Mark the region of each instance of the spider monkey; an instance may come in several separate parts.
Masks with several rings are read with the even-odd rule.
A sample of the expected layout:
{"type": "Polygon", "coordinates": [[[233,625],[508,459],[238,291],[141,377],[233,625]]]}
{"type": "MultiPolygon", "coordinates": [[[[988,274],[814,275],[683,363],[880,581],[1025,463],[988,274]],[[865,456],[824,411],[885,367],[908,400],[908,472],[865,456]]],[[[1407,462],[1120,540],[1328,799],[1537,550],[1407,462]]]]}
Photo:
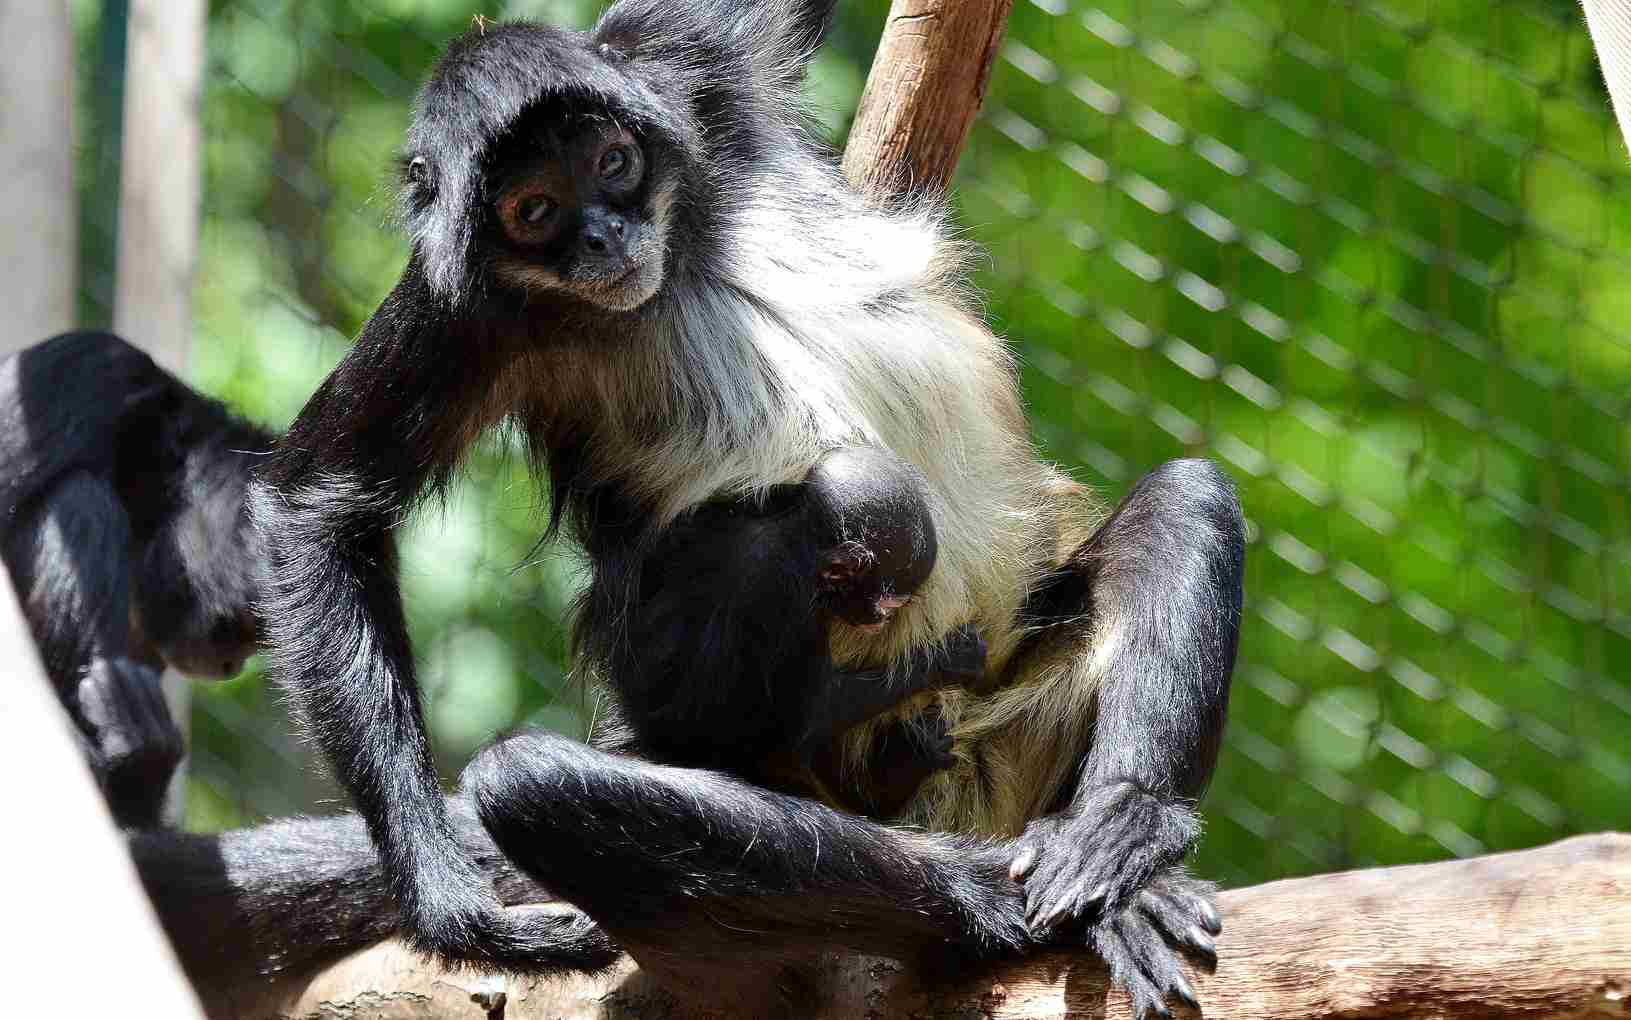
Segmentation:
{"type": "MultiPolygon", "coordinates": [[[[1093,498],[1039,458],[1028,437],[1010,352],[981,322],[938,208],[929,198],[886,209],[858,196],[805,125],[797,89],[830,20],[833,0],[617,0],[589,32],[485,23],[452,44],[420,93],[403,163],[403,217],[413,244],[404,274],[263,467],[250,499],[271,563],[264,599],[269,660],[365,818],[412,943],[447,958],[538,972],[599,964],[600,952],[552,926],[504,912],[448,820],[428,748],[396,575],[393,527],[415,503],[445,486],[472,439],[504,420],[519,431],[551,481],[552,531],[569,526],[594,574],[575,621],[586,672],[606,674],[592,652],[621,640],[646,553],[688,512],[714,498],[755,497],[803,476],[829,449],[856,445],[888,450],[920,471],[939,544],[935,567],[909,604],[876,630],[834,620],[828,640],[837,668],[892,669],[968,624],[983,638],[992,693],[945,688],[934,695],[957,762],[926,780],[896,817],[928,831],[900,831],[697,769],[651,764],[538,735],[517,736],[480,756],[465,779],[500,847],[533,877],[577,903],[648,966],[755,957],[773,969],[798,947],[908,954],[934,944],[982,957],[1057,938],[1086,939],[1145,1013],[1186,992],[1170,947],[1203,947],[1217,923],[1203,889],[1176,866],[1200,833],[1193,807],[1215,767],[1238,636],[1245,529],[1231,483],[1209,462],[1173,461],[1148,474],[1102,524],[1093,498]]],[[[845,740],[848,766],[871,755],[879,724],[863,724],[845,740]]]]}
{"type": "Polygon", "coordinates": [[[237,419],[157,366],[146,354],[110,333],[75,332],[45,340],[0,362],[0,550],[49,676],[76,729],[79,741],[119,825],[141,827],[158,825],[168,780],[184,754],[181,736],[161,695],[160,676],[165,664],[197,677],[236,674],[258,640],[255,614],[259,536],[248,520],[244,499],[252,459],[272,446],[271,434],[237,419]]]}

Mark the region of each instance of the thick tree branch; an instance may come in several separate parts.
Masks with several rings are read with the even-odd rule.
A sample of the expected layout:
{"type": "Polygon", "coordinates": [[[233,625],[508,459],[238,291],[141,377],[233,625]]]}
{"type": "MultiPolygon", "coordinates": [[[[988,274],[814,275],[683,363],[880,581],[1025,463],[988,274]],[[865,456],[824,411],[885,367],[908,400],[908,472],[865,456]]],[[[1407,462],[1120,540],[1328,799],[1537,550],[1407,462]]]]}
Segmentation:
{"type": "Polygon", "coordinates": [[[845,173],[857,186],[879,198],[946,189],[985,91],[1012,0],[894,0],[851,132],[843,163],[845,173]]]}
{"type": "MultiPolygon", "coordinates": [[[[1460,861],[1342,873],[1277,882],[1222,894],[1225,925],[1217,973],[1193,979],[1209,1020],[1424,1017],[1537,1018],[1631,1017],[1631,835],[1599,835],[1571,839],[1542,848],[1460,861]]],[[[213,1015],[234,1020],[349,1016],[518,1020],[692,1020],[695,1016],[627,966],[607,978],[550,982],[454,975],[427,966],[397,943],[385,943],[351,957],[303,985],[289,983],[213,1015]]],[[[829,1000],[802,1015],[824,1018],[994,1018],[1025,1020],[1128,1016],[1122,994],[1106,993],[1103,967],[1086,951],[1045,955],[981,972],[953,976],[913,974],[886,960],[852,960],[835,963],[824,977],[829,1000]]]]}

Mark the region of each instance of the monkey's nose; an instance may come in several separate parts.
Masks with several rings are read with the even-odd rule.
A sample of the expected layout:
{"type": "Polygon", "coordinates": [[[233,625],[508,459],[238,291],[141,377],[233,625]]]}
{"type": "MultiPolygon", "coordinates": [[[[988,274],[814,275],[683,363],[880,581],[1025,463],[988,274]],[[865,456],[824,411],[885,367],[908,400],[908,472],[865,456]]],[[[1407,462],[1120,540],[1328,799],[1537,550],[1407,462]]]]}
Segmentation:
{"type": "Polygon", "coordinates": [[[599,257],[622,254],[627,230],[624,218],[614,213],[592,218],[583,228],[581,236],[583,249],[589,254],[599,257]]]}

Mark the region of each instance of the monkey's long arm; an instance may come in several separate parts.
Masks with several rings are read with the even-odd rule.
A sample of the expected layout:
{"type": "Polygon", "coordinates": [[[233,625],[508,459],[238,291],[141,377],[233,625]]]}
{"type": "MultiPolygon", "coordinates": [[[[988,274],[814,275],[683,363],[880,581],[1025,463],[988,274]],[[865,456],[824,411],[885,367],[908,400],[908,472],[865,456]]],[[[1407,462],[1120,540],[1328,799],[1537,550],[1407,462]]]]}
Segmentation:
{"type": "MultiPolygon", "coordinates": [[[[1058,589],[1045,595],[1059,607],[1088,606],[1095,651],[1081,667],[1096,673],[1097,701],[1092,748],[1068,808],[1028,824],[1013,862],[1013,877],[1025,881],[1028,923],[1040,933],[1077,920],[1088,920],[1090,940],[1134,999],[1135,1012],[1158,1005],[1167,989],[1155,989],[1139,960],[1150,955],[1112,923],[1122,907],[1155,875],[1188,854],[1201,830],[1192,808],[1212,776],[1219,750],[1240,625],[1245,526],[1231,483],[1209,461],[1172,461],[1146,476],[1070,563],[1058,589]]],[[[1207,907],[1194,921],[1215,928],[1215,916],[1207,907]]]]}
{"type": "Polygon", "coordinates": [[[487,403],[493,348],[468,319],[456,337],[412,264],[399,284],[369,321],[351,350],[307,404],[261,472],[250,502],[268,546],[269,568],[262,611],[269,662],[368,825],[413,945],[451,960],[476,961],[531,973],[607,963],[601,946],[561,942],[560,932],[532,917],[507,916],[448,821],[426,732],[397,577],[397,556],[391,530],[425,492],[446,482],[487,403]]]}
{"type": "Polygon", "coordinates": [[[119,825],[147,827],[159,824],[168,781],[184,755],[183,741],[164,701],[157,664],[137,661],[130,648],[131,606],[129,555],[132,528],[109,480],[76,470],[56,479],[48,493],[28,501],[10,524],[3,552],[49,675],[77,730],[84,753],[119,825]]]}

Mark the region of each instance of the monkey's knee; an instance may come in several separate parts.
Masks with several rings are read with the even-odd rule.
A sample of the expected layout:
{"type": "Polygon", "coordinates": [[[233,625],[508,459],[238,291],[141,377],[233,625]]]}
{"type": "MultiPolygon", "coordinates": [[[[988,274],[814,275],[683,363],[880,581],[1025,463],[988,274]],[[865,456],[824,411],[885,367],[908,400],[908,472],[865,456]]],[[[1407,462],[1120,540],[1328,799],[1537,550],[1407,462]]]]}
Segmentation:
{"type": "Polygon", "coordinates": [[[564,785],[583,771],[582,753],[589,750],[568,738],[544,731],[528,730],[497,740],[476,754],[461,774],[460,787],[475,800],[485,822],[489,809],[504,815],[549,810],[553,801],[560,796],[564,785]]]}
{"type": "Polygon", "coordinates": [[[1242,511],[1233,481],[1214,461],[1200,458],[1169,460],[1148,473],[1138,482],[1130,499],[1142,497],[1153,500],[1158,508],[1167,508],[1203,519],[1227,534],[1243,535],[1242,511]]]}

